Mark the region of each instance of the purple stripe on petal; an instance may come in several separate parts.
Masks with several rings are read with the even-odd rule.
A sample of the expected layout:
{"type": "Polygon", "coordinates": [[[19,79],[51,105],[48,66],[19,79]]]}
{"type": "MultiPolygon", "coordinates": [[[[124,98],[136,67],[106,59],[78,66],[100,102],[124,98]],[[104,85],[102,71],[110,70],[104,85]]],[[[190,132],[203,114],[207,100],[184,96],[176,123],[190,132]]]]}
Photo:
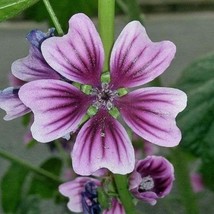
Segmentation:
{"type": "Polygon", "coordinates": [[[102,43],[94,25],[90,19],[86,15],[82,14],[76,14],[70,19],[69,24],[69,29],[68,34],[62,37],[57,37],[51,38],[43,42],[42,47],[42,52],[46,60],[51,67],[57,71],[63,76],[70,80],[85,84],[96,86],[100,86],[100,81],[101,73],[103,65],[104,57],[104,53],[102,43]]]}
{"type": "Polygon", "coordinates": [[[97,170],[101,168],[106,168],[113,172],[113,173],[124,174],[130,173],[133,169],[134,165],[134,151],[129,138],[125,130],[120,123],[116,120],[105,110],[101,109],[99,112],[86,123],[84,125],[78,134],[72,153],[73,166],[74,170],[77,174],[84,175],[89,175],[93,173],[97,170]]]}
{"type": "Polygon", "coordinates": [[[111,80],[110,84],[113,89],[124,87],[133,87],[141,85],[147,83],[151,81],[164,72],[171,62],[174,57],[176,49],[175,45],[169,41],[165,41],[154,43],[148,37],[144,27],[137,21],[133,21],[127,25],[121,33],[114,45],[112,52],[110,61],[111,73],[111,80]]]}
{"type": "Polygon", "coordinates": [[[132,92],[124,96],[120,97],[116,99],[114,104],[118,107],[124,120],[130,127],[134,132],[146,140],[152,143],[162,146],[170,147],[175,146],[179,143],[181,139],[181,135],[180,131],[176,125],[175,119],[178,113],[182,111],[186,106],[187,98],[185,93],[177,89],[168,88],[150,87],[152,88],[139,89],[132,92]]]}
{"type": "Polygon", "coordinates": [[[26,84],[20,89],[19,94],[21,100],[33,111],[35,120],[31,128],[32,134],[35,139],[40,142],[48,142],[60,138],[73,131],[78,127],[78,125],[85,114],[89,106],[92,102],[92,98],[89,96],[83,93],[78,89],[68,83],[57,80],[38,80],[26,84]]]}
{"type": "Polygon", "coordinates": [[[0,91],[0,108],[1,108],[6,111],[6,115],[4,118],[4,120],[11,120],[24,115],[30,112],[31,110],[23,104],[21,100],[19,99],[18,94],[19,89],[17,88],[16,88],[11,87],[7,88],[2,91],[0,91]]]}

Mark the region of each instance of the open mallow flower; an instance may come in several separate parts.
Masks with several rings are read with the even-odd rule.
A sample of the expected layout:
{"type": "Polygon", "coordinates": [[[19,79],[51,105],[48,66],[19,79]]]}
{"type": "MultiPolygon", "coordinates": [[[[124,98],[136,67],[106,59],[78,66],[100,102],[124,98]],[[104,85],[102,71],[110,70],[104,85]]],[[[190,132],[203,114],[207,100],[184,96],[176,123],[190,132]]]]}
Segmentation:
{"type": "Polygon", "coordinates": [[[139,160],[136,164],[135,170],[131,173],[129,180],[129,188],[134,197],[138,199],[151,204],[151,205],[155,205],[157,201],[158,198],[162,198],[169,194],[172,188],[174,179],[174,169],[172,164],[162,156],[149,156],[143,160],[139,160]]]}
{"type": "Polygon", "coordinates": [[[41,53],[48,65],[60,74],[61,79],[36,80],[22,86],[19,92],[19,96],[23,103],[33,111],[35,120],[31,128],[33,137],[40,142],[48,142],[64,136],[75,131],[87,112],[90,106],[96,108],[96,114],[89,119],[82,127],[77,136],[71,156],[74,170],[77,174],[89,175],[101,168],[108,168],[112,173],[125,174],[133,172],[135,161],[133,147],[125,129],[110,113],[117,108],[124,120],[131,129],[147,141],[163,146],[171,147],[177,145],[181,138],[181,133],[176,125],[175,118],[179,112],[185,108],[187,99],[185,93],[179,90],[170,88],[151,87],[138,89],[123,96],[120,95],[119,89],[135,87],[148,83],[161,74],[169,65],[175,54],[176,48],[172,42],[166,41],[154,43],[149,39],[143,26],[137,21],[130,22],[124,29],[116,41],[113,47],[110,60],[110,81],[102,83],[101,78],[104,60],[104,52],[101,40],[92,21],[85,14],[77,14],[70,18],[68,33],[62,37],[52,37],[45,40],[41,45],[41,53]],[[91,86],[90,92],[85,93],[75,86],[72,81],[91,86]]]}

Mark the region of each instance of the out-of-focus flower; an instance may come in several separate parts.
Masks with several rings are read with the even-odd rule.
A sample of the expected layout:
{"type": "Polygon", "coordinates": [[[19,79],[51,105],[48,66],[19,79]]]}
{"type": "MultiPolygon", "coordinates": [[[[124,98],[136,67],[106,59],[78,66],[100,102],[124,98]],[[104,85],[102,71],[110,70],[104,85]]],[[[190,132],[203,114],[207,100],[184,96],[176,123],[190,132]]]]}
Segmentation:
{"type": "Polygon", "coordinates": [[[134,197],[138,199],[154,205],[156,204],[158,198],[162,198],[169,194],[172,188],[174,179],[174,169],[171,163],[163,157],[159,156],[148,156],[148,157],[142,160],[140,160],[136,163],[136,167],[134,171],[130,176],[129,183],[129,188],[134,197]]]}
{"type": "Polygon", "coordinates": [[[193,172],[190,174],[190,180],[192,185],[193,191],[197,193],[198,192],[200,192],[204,190],[204,184],[202,178],[202,177],[199,173],[193,172]]]}
{"type": "Polygon", "coordinates": [[[115,173],[123,174],[130,173],[134,168],[134,151],[127,133],[123,127],[111,114],[115,107],[119,110],[124,120],[135,132],[146,140],[158,145],[171,147],[177,145],[181,138],[181,134],[175,122],[175,116],[186,107],[186,94],[179,90],[170,88],[151,87],[135,90],[121,97],[118,89],[136,87],[149,82],[161,74],[169,65],[175,54],[176,48],[172,42],[166,41],[154,43],[149,39],[143,26],[137,21],[133,21],[126,26],[116,41],[112,50],[110,62],[110,82],[101,82],[101,77],[104,58],[103,46],[95,27],[89,18],[83,14],[76,14],[69,20],[69,33],[62,37],[53,37],[45,40],[41,46],[42,55],[51,68],[61,75],[61,80],[38,80],[26,84],[19,90],[19,98],[34,112],[35,120],[31,128],[34,139],[41,142],[49,142],[76,130],[90,106],[94,106],[98,112],[86,122],[78,133],[72,153],[73,167],[77,174],[89,175],[101,168],[106,168],[115,173]],[[89,93],[84,93],[65,79],[87,85],[91,85],[92,88],[89,93]]]}

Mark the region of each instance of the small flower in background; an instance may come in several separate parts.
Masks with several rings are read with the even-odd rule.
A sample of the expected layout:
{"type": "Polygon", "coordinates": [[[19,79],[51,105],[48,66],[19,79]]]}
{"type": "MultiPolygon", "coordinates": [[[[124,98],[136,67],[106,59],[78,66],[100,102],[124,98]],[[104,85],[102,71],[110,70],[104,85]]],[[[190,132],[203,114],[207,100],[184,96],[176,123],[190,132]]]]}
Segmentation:
{"type": "MultiPolygon", "coordinates": [[[[36,80],[22,86],[19,92],[19,96],[23,103],[33,111],[35,119],[31,129],[33,137],[40,142],[48,142],[64,136],[76,130],[90,106],[96,107],[97,113],[86,122],[78,133],[72,153],[73,168],[78,175],[89,175],[101,168],[106,168],[114,173],[125,174],[130,173],[134,168],[134,151],[127,133],[120,123],[110,114],[116,107],[120,112],[123,119],[132,130],[147,141],[163,146],[171,147],[176,145],[180,142],[181,134],[175,122],[175,116],[186,107],[186,95],[182,91],[170,88],[150,87],[133,91],[121,97],[118,89],[136,87],[149,82],[161,74],[169,65],[175,54],[176,47],[172,42],[166,41],[154,43],[149,39],[143,26],[137,21],[133,21],[126,26],[116,41],[112,50],[110,62],[110,82],[101,82],[101,77],[104,58],[104,53],[101,40],[91,20],[83,14],[76,14],[69,21],[70,26],[68,34],[62,37],[54,37],[46,39],[41,45],[41,52],[46,62],[52,69],[60,74],[60,79],[36,80]],[[91,85],[92,88],[88,95],[69,83],[74,81],[86,85],[91,85]]],[[[23,71],[29,74],[31,69],[23,71]]],[[[18,70],[15,63],[13,69],[18,70]]]]}
{"type": "Polygon", "coordinates": [[[148,157],[142,160],[137,161],[135,169],[130,176],[129,181],[129,188],[134,197],[138,199],[151,204],[151,205],[155,205],[157,201],[158,198],[162,198],[169,194],[172,188],[174,179],[174,169],[171,163],[163,157],[159,156],[148,156],[148,157]]]}
{"type": "Polygon", "coordinates": [[[200,174],[196,172],[192,172],[190,175],[190,179],[192,187],[192,188],[195,193],[200,192],[204,190],[204,185],[203,180],[201,174],[200,174]]]}
{"type": "Polygon", "coordinates": [[[85,214],[97,214],[101,213],[106,214],[125,214],[124,208],[123,207],[119,201],[115,198],[112,199],[111,202],[110,208],[106,209],[102,212],[101,209],[100,205],[98,201],[97,186],[101,186],[101,182],[99,180],[87,177],[79,177],[71,181],[67,182],[59,186],[59,190],[61,194],[69,198],[69,201],[67,205],[69,210],[76,213],[82,212],[85,214]]]}
{"type": "Polygon", "coordinates": [[[91,197],[90,195],[91,193],[85,190],[85,185],[90,183],[91,184],[93,183],[93,197],[95,197],[94,195],[96,195],[96,186],[100,186],[101,184],[99,180],[87,177],[78,177],[72,181],[70,181],[60,185],[59,188],[59,192],[63,195],[67,197],[69,197],[69,201],[67,205],[70,211],[71,210],[73,212],[83,212],[83,200],[84,202],[84,206],[86,206],[85,204],[85,200],[86,200],[89,193],[90,198],[91,197]],[[87,193],[83,193],[86,191],[87,193]]]}

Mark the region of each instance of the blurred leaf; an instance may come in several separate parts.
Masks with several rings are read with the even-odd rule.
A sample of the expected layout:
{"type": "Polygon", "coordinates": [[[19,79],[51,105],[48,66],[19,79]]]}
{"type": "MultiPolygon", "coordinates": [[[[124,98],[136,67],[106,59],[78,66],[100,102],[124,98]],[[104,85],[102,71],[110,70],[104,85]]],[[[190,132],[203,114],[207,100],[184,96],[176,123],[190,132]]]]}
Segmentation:
{"type": "Polygon", "coordinates": [[[23,198],[23,199],[20,205],[18,210],[17,210],[16,214],[37,214],[41,213],[41,211],[39,205],[40,201],[38,197],[34,196],[30,196],[23,198]]]}
{"type": "Polygon", "coordinates": [[[29,113],[25,115],[22,117],[22,125],[26,127],[29,125],[32,120],[32,113],[29,113]]]}
{"type": "Polygon", "coordinates": [[[213,162],[203,163],[202,164],[200,171],[202,175],[202,179],[203,181],[206,186],[207,187],[211,190],[214,191],[214,181],[213,183],[214,179],[214,160],[213,162]]]}
{"type": "Polygon", "coordinates": [[[34,4],[40,0],[1,0],[0,3],[0,21],[2,21],[10,18],[13,17],[19,13],[26,9],[34,4]]]}
{"type": "MultiPolygon", "coordinates": [[[[35,174],[33,177],[29,192],[29,194],[38,195],[43,198],[52,198],[58,191],[58,186],[59,184],[57,182],[51,181],[48,179],[42,176],[35,174]]],[[[61,170],[62,166],[62,162],[59,158],[53,157],[44,162],[40,167],[50,172],[55,175],[60,175],[61,170]]]]}
{"type": "Polygon", "coordinates": [[[187,93],[188,97],[188,105],[182,114],[178,117],[179,127],[181,128],[183,137],[181,145],[185,149],[195,155],[201,157],[205,161],[214,161],[214,53],[213,53],[205,57],[204,57],[193,63],[186,69],[185,69],[181,78],[176,84],[176,86],[187,93]]]}
{"type": "Polygon", "coordinates": [[[26,168],[21,167],[21,166],[16,164],[12,164],[4,175],[1,182],[1,193],[2,207],[5,213],[15,213],[15,212],[21,201],[22,191],[23,186],[25,182],[25,178],[26,178],[28,172],[26,168]]]}

